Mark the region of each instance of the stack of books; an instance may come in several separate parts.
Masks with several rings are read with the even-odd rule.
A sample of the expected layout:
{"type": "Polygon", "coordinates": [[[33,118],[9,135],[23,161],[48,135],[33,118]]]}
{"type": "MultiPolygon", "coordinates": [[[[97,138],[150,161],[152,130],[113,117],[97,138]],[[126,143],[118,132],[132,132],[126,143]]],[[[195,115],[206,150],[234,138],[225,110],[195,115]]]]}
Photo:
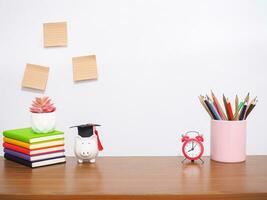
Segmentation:
{"type": "Polygon", "coordinates": [[[8,130],[3,132],[4,137],[3,141],[4,141],[3,145],[4,149],[4,157],[9,160],[25,165],[32,168],[50,165],[59,163],[63,163],[66,161],[64,151],[64,133],[59,131],[55,131],[48,133],[36,133],[30,128],[24,128],[22,129],[8,130]]]}

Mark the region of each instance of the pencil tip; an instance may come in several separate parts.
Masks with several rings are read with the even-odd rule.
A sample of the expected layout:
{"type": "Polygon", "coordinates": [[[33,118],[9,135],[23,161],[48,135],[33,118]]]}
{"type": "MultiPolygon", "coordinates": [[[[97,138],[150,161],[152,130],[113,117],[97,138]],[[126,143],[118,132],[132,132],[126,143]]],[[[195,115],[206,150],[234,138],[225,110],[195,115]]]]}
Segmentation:
{"type": "Polygon", "coordinates": [[[246,95],[245,101],[248,102],[249,101],[249,97],[250,93],[248,91],[247,97],[246,95]]]}

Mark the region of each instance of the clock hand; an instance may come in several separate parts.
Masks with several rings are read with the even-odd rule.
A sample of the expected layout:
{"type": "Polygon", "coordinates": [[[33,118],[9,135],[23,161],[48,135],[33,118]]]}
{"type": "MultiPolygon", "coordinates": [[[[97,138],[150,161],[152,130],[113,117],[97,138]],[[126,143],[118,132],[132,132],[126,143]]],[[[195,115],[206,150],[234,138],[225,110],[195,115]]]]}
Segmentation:
{"type": "Polygon", "coordinates": [[[197,145],[194,146],[194,141],[192,141],[192,148],[188,151],[187,152],[193,151],[195,146],[197,145]]]}
{"type": "Polygon", "coordinates": [[[193,151],[197,144],[194,145],[194,141],[192,141],[192,148],[188,151],[187,152],[193,151]]]}
{"type": "Polygon", "coordinates": [[[194,149],[193,148],[188,151],[187,152],[193,151],[194,149]]]}

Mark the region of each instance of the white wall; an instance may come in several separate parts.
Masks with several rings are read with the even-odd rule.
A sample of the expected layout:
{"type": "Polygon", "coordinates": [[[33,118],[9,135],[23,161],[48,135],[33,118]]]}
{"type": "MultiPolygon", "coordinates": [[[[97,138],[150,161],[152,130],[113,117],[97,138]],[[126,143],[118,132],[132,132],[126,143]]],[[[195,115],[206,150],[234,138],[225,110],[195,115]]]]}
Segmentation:
{"type": "Polygon", "coordinates": [[[100,131],[105,150],[101,155],[115,156],[134,155],[174,155],[181,154],[180,134],[188,130],[199,130],[204,134],[205,140],[206,154],[209,154],[209,119],[197,99],[197,95],[207,93],[212,88],[217,95],[224,93],[233,99],[236,92],[243,96],[249,91],[259,99],[258,105],[248,120],[248,154],[267,154],[267,136],[266,129],[267,95],[266,91],[267,81],[267,1],[218,1],[136,0],[91,0],[87,1],[45,0],[0,0],[0,89],[1,93],[0,130],[4,130],[29,126],[30,113],[27,111],[32,99],[41,94],[34,91],[21,89],[20,85],[26,63],[38,64],[50,67],[49,79],[45,95],[52,97],[58,109],[57,117],[59,130],[65,131],[67,155],[73,155],[73,139],[75,134],[68,127],[72,125],[88,122],[96,122],[102,124],[100,131]],[[99,80],[73,84],[71,56],[88,55],[96,53],[99,73],[99,80]],[[42,31],[42,22],[68,21],[69,44],[67,48],[43,48],[42,31]]]}

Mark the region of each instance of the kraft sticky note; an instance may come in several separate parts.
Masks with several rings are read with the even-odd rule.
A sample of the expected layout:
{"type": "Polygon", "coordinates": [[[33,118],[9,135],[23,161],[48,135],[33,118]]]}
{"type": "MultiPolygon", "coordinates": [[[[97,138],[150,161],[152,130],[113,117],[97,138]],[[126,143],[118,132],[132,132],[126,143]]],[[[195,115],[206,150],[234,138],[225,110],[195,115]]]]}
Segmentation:
{"type": "Polygon", "coordinates": [[[44,47],[54,47],[67,46],[67,23],[65,22],[57,22],[55,23],[44,23],[43,25],[44,43],[44,47]]]}
{"type": "Polygon", "coordinates": [[[90,56],[86,56],[74,57],[72,58],[73,68],[73,77],[74,81],[79,81],[86,80],[97,79],[97,71],[96,56],[94,55],[88,55],[90,56]]]}
{"type": "Polygon", "coordinates": [[[46,67],[38,65],[31,64],[27,64],[25,69],[24,76],[22,82],[22,87],[35,89],[40,90],[45,90],[48,78],[49,72],[49,67],[46,67]]]}

